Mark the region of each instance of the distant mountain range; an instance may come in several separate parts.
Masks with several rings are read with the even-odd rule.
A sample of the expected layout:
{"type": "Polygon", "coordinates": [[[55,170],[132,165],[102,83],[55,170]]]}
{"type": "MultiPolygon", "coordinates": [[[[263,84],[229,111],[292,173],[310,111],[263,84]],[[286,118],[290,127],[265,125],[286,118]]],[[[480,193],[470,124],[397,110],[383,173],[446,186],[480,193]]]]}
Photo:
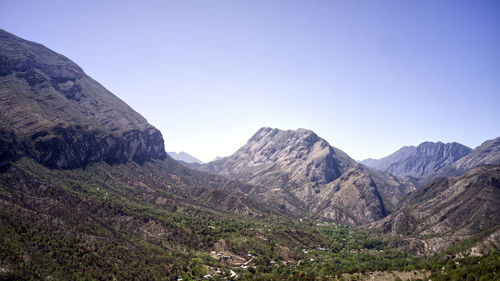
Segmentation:
{"type": "Polygon", "coordinates": [[[470,153],[471,149],[466,146],[455,142],[451,143],[431,142],[425,142],[417,146],[406,146],[386,157],[378,160],[372,159],[367,159],[360,162],[366,165],[399,177],[409,176],[419,178],[424,177],[454,162],[470,153]]]}
{"type": "Polygon", "coordinates": [[[182,152],[177,153],[175,152],[168,152],[166,153],[174,159],[188,163],[194,163],[203,164],[203,162],[202,161],[187,153],[182,151],[182,152]]]}
{"type": "MultiPolygon", "coordinates": [[[[379,221],[396,220],[393,224],[420,223],[417,227],[435,223],[426,216],[413,220],[414,204],[440,212],[448,205],[457,207],[446,214],[439,220],[453,226],[453,239],[446,239],[450,232],[440,230],[437,235],[440,239],[434,240],[434,246],[424,246],[426,242],[419,237],[415,242],[396,243],[400,239],[418,233],[413,231],[403,233],[395,231],[401,236],[393,236],[395,244],[421,254],[442,250],[466,238],[488,229],[494,233],[499,232],[498,217],[491,215],[500,210],[496,204],[500,193],[496,186],[495,178],[485,181],[475,181],[470,178],[484,178],[483,172],[489,175],[498,176],[498,168],[481,169],[462,179],[471,179],[468,186],[474,185],[477,190],[463,189],[463,181],[452,178],[461,188],[445,186],[437,188],[441,180],[426,183],[437,177],[456,176],[461,175],[476,167],[486,164],[499,164],[500,138],[488,141],[474,150],[457,143],[425,142],[416,147],[404,147],[382,160],[366,160],[362,162],[380,169],[380,171],[356,162],[344,152],[330,145],[310,130],[303,129],[283,131],[278,129],[262,128],[251,137],[247,143],[231,156],[204,164],[187,165],[192,168],[245,182],[262,188],[261,198],[266,202],[279,205],[283,209],[300,216],[309,214],[317,218],[321,218],[353,225],[374,224],[373,229],[387,232],[388,222],[384,227],[378,226],[379,221]],[[445,219],[453,214],[456,216],[481,212],[465,221],[445,219]],[[486,200],[488,205],[475,209],[481,205],[481,200],[486,200]],[[461,237],[458,233],[467,234],[461,237]]],[[[422,238],[429,233],[421,232],[422,238]]]]}
{"type": "Polygon", "coordinates": [[[426,183],[434,178],[439,177],[445,177],[456,176],[461,175],[474,168],[483,165],[500,165],[500,137],[490,140],[486,141],[468,153],[468,154],[449,165],[445,166],[431,174],[421,180],[421,183],[426,183]]]}
{"type": "Polygon", "coordinates": [[[416,147],[412,146],[406,146],[386,157],[378,160],[372,159],[367,159],[360,162],[364,164],[381,171],[387,172],[399,177],[411,177],[415,183],[422,185],[437,177],[448,177],[461,175],[478,166],[485,165],[496,165],[500,164],[500,137],[487,141],[476,148],[472,149],[458,143],[424,142],[416,147]]]}

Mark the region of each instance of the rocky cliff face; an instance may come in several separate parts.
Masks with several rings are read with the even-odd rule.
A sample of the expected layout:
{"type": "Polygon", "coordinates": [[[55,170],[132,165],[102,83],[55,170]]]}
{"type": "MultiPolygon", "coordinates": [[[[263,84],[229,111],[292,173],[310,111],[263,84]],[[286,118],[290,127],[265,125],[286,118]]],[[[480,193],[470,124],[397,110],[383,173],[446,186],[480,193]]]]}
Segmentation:
{"type": "Polygon", "coordinates": [[[373,223],[371,227],[385,233],[392,233],[394,244],[417,253],[432,253],[446,248],[453,245],[459,241],[480,233],[486,235],[500,231],[500,166],[480,166],[459,177],[449,178],[437,178],[425,186],[407,195],[399,204],[399,210],[380,221],[373,223]]]}
{"type": "Polygon", "coordinates": [[[420,180],[420,184],[424,184],[429,182],[433,179],[439,177],[447,177],[458,176],[463,174],[476,167],[483,165],[496,165],[500,164],[500,137],[484,142],[478,147],[472,150],[470,153],[454,162],[449,165],[445,166],[437,171],[428,175],[420,180]]]}
{"type": "Polygon", "coordinates": [[[424,177],[439,170],[444,167],[451,164],[461,158],[470,153],[471,149],[465,146],[455,142],[451,143],[431,142],[424,142],[416,147],[412,146],[404,147],[392,154],[380,160],[368,159],[361,162],[368,166],[391,174],[400,177],[409,176],[419,178],[424,177]]]}
{"type": "Polygon", "coordinates": [[[84,73],[82,69],[65,57],[54,52],[39,44],[24,40],[0,29],[0,146],[2,146],[1,163],[6,164],[22,155],[27,155],[49,167],[60,168],[73,168],[82,167],[92,162],[103,161],[110,163],[121,163],[131,160],[141,163],[150,159],[164,159],[166,155],[161,133],[153,127],[141,116],[122,101],[84,73]]]}

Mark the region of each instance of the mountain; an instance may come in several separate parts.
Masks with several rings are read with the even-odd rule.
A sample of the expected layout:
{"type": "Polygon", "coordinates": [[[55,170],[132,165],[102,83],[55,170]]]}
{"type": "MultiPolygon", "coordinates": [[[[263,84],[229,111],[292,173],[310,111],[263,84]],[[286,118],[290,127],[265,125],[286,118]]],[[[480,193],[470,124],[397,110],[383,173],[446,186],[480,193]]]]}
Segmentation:
{"type": "MultiPolygon", "coordinates": [[[[135,279],[148,280],[175,280],[184,275],[200,280],[207,269],[190,261],[213,251],[215,242],[236,243],[234,238],[253,239],[257,225],[276,225],[281,230],[288,218],[276,208],[258,200],[261,190],[257,187],[185,168],[165,154],[162,135],[140,115],[86,74],[73,62],[39,44],[24,40],[2,30],[0,34],[0,207],[0,280],[76,280],[80,279],[125,280],[135,279]]],[[[298,253],[305,244],[285,238],[287,246],[295,248],[288,253],[298,253]]],[[[240,247],[236,250],[227,249],[233,256],[246,255],[251,247],[240,247]]],[[[320,238],[306,229],[303,234],[317,243],[320,238]]],[[[266,256],[282,256],[270,249],[262,249],[266,256]]],[[[228,263],[219,263],[220,268],[228,268],[228,263]]],[[[272,245],[278,249],[280,244],[273,240],[272,245]]]]}
{"type": "MultiPolygon", "coordinates": [[[[378,250],[394,251],[382,240],[340,225],[326,227],[318,226],[310,219],[291,216],[263,199],[268,189],[186,168],[165,154],[162,135],[142,117],[119,99],[85,74],[80,68],[68,59],[40,45],[0,31],[0,261],[0,280],[179,280],[201,280],[208,274],[220,280],[238,275],[246,279],[254,278],[285,280],[302,259],[310,260],[305,268],[301,263],[301,272],[314,279],[320,278],[317,269],[333,263],[340,254],[326,256],[319,261],[310,261],[316,254],[306,253],[302,249],[332,248],[349,254],[350,259],[354,258],[355,244],[367,243],[378,250]],[[349,239],[354,243],[341,245],[334,240],[349,239]],[[270,265],[271,259],[279,264],[280,268],[270,265]]],[[[343,264],[336,267],[335,272],[344,273],[348,271],[381,268],[387,271],[395,257],[400,261],[408,258],[404,253],[397,252],[382,257],[373,255],[355,265],[343,264]]],[[[331,173],[336,173],[338,166],[331,166],[331,173]]],[[[330,170],[326,169],[325,177],[330,177],[330,170]]],[[[321,275],[333,274],[332,270],[321,275]]]]}
{"type": "Polygon", "coordinates": [[[109,163],[123,163],[130,160],[140,163],[152,159],[165,159],[166,155],[161,133],[147,122],[143,117],[93,79],[86,75],[82,69],[66,57],[56,53],[39,44],[24,40],[0,29],[0,146],[2,150],[0,164],[4,166],[24,155],[28,156],[49,167],[58,168],[73,168],[84,167],[90,163],[102,161],[109,163]]]}
{"type": "Polygon", "coordinates": [[[319,186],[332,181],[339,177],[350,167],[354,165],[355,161],[342,151],[329,145],[326,141],[320,138],[313,131],[302,129],[285,131],[271,128],[261,128],[250,138],[246,144],[230,156],[198,166],[191,165],[190,167],[206,172],[238,180],[242,182],[262,187],[267,192],[264,199],[296,214],[307,212],[307,206],[319,186]]]}
{"type": "Polygon", "coordinates": [[[356,228],[322,221],[329,218],[352,224],[370,222],[388,214],[404,194],[412,189],[396,177],[355,163],[344,153],[330,146],[313,133],[304,129],[291,132],[264,129],[251,143],[250,163],[259,166],[258,160],[279,162],[265,166],[291,185],[275,184],[263,178],[266,171],[259,167],[250,172],[259,171],[263,186],[245,183],[187,168],[165,154],[162,135],[140,115],[88,76],[70,60],[40,45],[0,31],[0,280],[176,280],[227,279],[286,280],[320,280],[355,272],[406,270],[422,264],[421,259],[390,247],[384,238],[360,232],[356,228]],[[280,206],[287,203],[301,207],[306,212],[293,214],[280,206]],[[257,139],[265,137],[271,142],[268,147],[257,139]],[[311,194],[300,193],[302,182],[311,194]],[[296,173],[285,165],[301,170],[302,174],[296,173]],[[272,131],[282,139],[268,135],[272,131]]]}
{"type": "Polygon", "coordinates": [[[188,163],[194,163],[203,164],[203,162],[202,161],[187,153],[182,151],[182,152],[177,153],[175,152],[168,152],[166,153],[174,159],[188,163]]]}
{"type": "Polygon", "coordinates": [[[388,174],[371,169],[361,164],[357,164],[345,172],[342,176],[321,188],[311,204],[312,213],[321,218],[340,222],[351,225],[361,225],[378,220],[386,216],[393,211],[396,205],[403,196],[416,189],[411,184],[388,174]]]}
{"type": "Polygon", "coordinates": [[[306,185],[320,184],[329,182],[339,177],[345,170],[354,165],[355,161],[342,151],[329,145],[326,141],[320,138],[312,131],[303,129],[283,131],[278,129],[262,128],[251,137],[247,143],[232,155],[200,166],[200,170],[214,174],[217,174],[231,178],[237,178],[241,181],[270,188],[283,188],[288,190],[298,188],[302,188],[306,185]]]}
{"type": "Polygon", "coordinates": [[[433,142],[424,142],[417,146],[406,146],[386,157],[378,160],[372,159],[363,160],[361,163],[378,170],[386,172],[399,177],[404,177],[408,176],[418,178],[424,177],[454,162],[470,153],[471,149],[461,144],[455,142],[451,143],[433,142]]]}
{"type": "Polygon", "coordinates": [[[486,141],[479,146],[472,150],[470,153],[451,164],[446,166],[435,172],[430,174],[419,181],[421,185],[428,182],[437,177],[448,177],[461,175],[474,168],[478,166],[485,165],[496,165],[500,164],[500,137],[490,140],[486,141]]]}
{"type": "Polygon", "coordinates": [[[262,197],[264,201],[277,205],[295,214],[311,214],[316,217],[340,222],[352,225],[357,225],[371,222],[384,217],[393,210],[398,201],[406,194],[414,190],[414,186],[405,179],[399,179],[388,174],[371,169],[363,165],[358,164],[345,153],[329,144],[310,130],[302,129],[284,131],[279,129],[261,128],[251,137],[247,143],[231,156],[200,165],[188,165],[188,167],[238,180],[250,184],[262,187],[263,193],[262,197]]]}
{"type": "Polygon", "coordinates": [[[481,240],[483,245],[493,244],[497,249],[500,245],[498,238],[500,234],[500,166],[482,166],[475,168],[461,176],[450,178],[437,178],[426,185],[409,194],[400,201],[397,211],[385,218],[370,225],[370,228],[393,235],[393,245],[418,253],[431,254],[447,248],[465,239],[475,238],[473,241],[481,240]]]}

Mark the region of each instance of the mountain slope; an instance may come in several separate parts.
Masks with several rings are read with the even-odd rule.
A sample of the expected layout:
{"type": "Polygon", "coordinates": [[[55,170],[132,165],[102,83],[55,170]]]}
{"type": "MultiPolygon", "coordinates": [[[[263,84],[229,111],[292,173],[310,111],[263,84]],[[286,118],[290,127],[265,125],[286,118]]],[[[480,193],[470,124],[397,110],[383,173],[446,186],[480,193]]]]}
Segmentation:
{"type": "Polygon", "coordinates": [[[202,165],[199,169],[206,172],[222,175],[231,178],[237,178],[241,181],[270,188],[280,188],[291,189],[314,183],[320,184],[329,182],[337,178],[348,168],[354,165],[355,161],[342,151],[329,145],[326,141],[318,137],[314,132],[303,129],[283,131],[278,129],[262,128],[242,147],[231,156],[202,165]]]}
{"type": "Polygon", "coordinates": [[[414,186],[406,180],[397,178],[386,173],[380,172],[355,163],[349,156],[340,150],[331,146],[312,131],[303,129],[283,131],[278,129],[262,128],[241,148],[231,156],[205,164],[199,165],[189,164],[188,167],[242,181],[254,185],[262,187],[262,197],[265,201],[279,206],[295,214],[307,214],[352,225],[357,225],[375,221],[385,216],[392,211],[400,199],[409,192],[414,190],[414,186]]]}
{"type": "MultiPolygon", "coordinates": [[[[431,253],[442,250],[474,235],[480,234],[484,235],[497,232],[493,236],[500,234],[500,166],[480,166],[461,176],[452,178],[437,178],[425,186],[409,194],[401,200],[399,210],[380,221],[373,223],[371,227],[386,233],[390,233],[399,238],[394,239],[395,244],[419,253],[431,253]]],[[[497,248],[500,244],[497,238],[492,238],[497,248]]]]}
{"type": "Polygon", "coordinates": [[[307,211],[307,205],[311,200],[320,185],[333,181],[341,175],[356,162],[340,150],[333,147],[310,130],[303,129],[283,131],[278,129],[262,128],[251,137],[247,143],[232,155],[212,162],[200,165],[188,165],[201,171],[223,176],[250,184],[260,186],[267,191],[264,197],[269,202],[273,202],[282,208],[299,214],[307,211]]]}
{"type": "Polygon", "coordinates": [[[321,187],[317,195],[309,205],[312,210],[312,213],[319,217],[352,225],[361,225],[381,219],[393,211],[401,198],[408,193],[415,190],[415,187],[410,183],[385,173],[371,169],[361,164],[356,164],[336,180],[321,187]]]}
{"type": "Polygon", "coordinates": [[[368,166],[382,171],[387,172],[399,177],[409,176],[419,178],[424,177],[452,163],[470,153],[471,149],[465,146],[455,142],[451,143],[431,142],[424,142],[416,147],[412,146],[406,146],[386,157],[378,160],[370,159],[363,160],[362,163],[368,166]]]}
{"type": "Polygon", "coordinates": [[[203,162],[202,161],[187,153],[182,151],[182,152],[177,153],[175,152],[167,152],[167,154],[176,160],[181,161],[188,163],[194,163],[203,164],[203,162]]]}
{"type": "Polygon", "coordinates": [[[3,166],[23,155],[33,158],[49,167],[66,168],[83,167],[93,162],[104,161],[111,163],[123,163],[130,159],[140,163],[150,159],[164,159],[166,155],[161,134],[140,115],[118,98],[84,73],[82,69],[65,57],[54,52],[39,44],[24,40],[0,29],[0,146],[2,150],[2,158],[0,162],[3,166]]]}
{"type": "Polygon", "coordinates": [[[306,225],[297,225],[274,207],[259,201],[260,188],[185,168],[165,154],[162,135],[141,116],[89,77],[76,65],[66,58],[38,44],[21,39],[4,31],[0,31],[0,142],[2,167],[0,176],[0,280],[176,280],[181,277],[199,279],[208,272],[215,272],[214,267],[227,271],[237,259],[243,260],[251,250],[262,255],[262,265],[267,257],[285,259],[285,254],[278,250],[287,246],[286,260],[297,261],[287,256],[300,257],[302,248],[312,245],[334,245],[306,225]],[[233,257],[229,260],[218,260],[210,255],[218,244],[227,245],[225,251],[233,257]],[[261,246],[255,237],[273,226],[273,233],[266,233],[268,244],[261,246]],[[285,235],[291,224],[294,230],[293,237],[285,235]],[[242,238],[252,243],[241,244],[242,238]]]}

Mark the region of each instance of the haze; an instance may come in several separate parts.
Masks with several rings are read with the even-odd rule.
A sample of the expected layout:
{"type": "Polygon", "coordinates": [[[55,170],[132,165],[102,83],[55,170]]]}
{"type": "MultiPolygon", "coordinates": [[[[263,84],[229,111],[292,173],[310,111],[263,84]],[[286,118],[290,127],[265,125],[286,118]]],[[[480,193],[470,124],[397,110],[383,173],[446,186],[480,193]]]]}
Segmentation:
{"type": "Polygon", "coordinates": [[[42,43],[49,48],[67,56],[81,66],[86,72],[144,116],[163,133],[167,151],[185,151],[204,161],[231,154],[246,142],[263,125],[285,129],[308,128],[356,159],[383,157],[402,146],[427,141],[460,142],[473,148],[482,142],[500,135],[500,1],[487,1],[160,1],[154,2],[140,1],[84,1],[80,2],[56,1],[0,1],[0,28],[26,39],[42,43]]]}

